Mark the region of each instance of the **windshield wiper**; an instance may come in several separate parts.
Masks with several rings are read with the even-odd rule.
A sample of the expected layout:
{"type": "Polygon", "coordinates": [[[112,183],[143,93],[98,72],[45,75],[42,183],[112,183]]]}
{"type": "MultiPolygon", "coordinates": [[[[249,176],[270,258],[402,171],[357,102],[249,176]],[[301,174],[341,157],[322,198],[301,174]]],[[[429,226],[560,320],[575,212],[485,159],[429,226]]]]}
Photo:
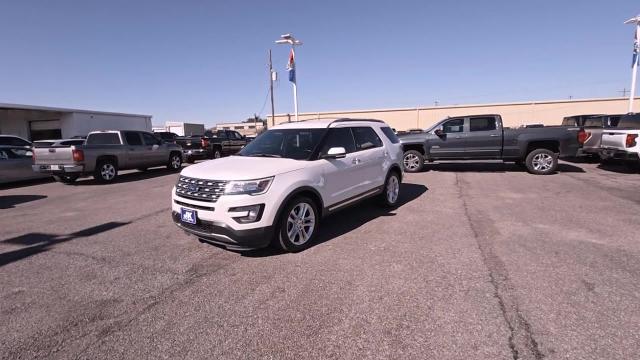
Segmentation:
{"type": "Polygon", "coordinates": [[[246,156],[257,157],[269,157],[278,158],[282,158],[282,156],[274,154],[260,153],[257,153],[249,155],[246,156]]]}

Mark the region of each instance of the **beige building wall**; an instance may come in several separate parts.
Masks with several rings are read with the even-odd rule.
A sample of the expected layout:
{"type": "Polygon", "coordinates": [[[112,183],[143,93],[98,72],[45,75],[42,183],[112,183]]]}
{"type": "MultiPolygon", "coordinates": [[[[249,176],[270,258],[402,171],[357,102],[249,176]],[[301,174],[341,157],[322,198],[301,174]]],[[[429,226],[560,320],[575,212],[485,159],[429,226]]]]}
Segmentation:
{"type": "MultiPolygon", "coordinates": [[[[305,120],[321,118],[366,118],[383,120],[398,131],[420,128],[424,129],[445,118],[466,115],[497,114],[502,116],[505,126],[514,127],[531,124],[559,125],[565,116],[588,114],[624,114],[628,110],[628,98],[601,98],[599,99],[583,99],[548,101],[540,101],[509,103],[484,104],[388,109],[306,113],[299,114],[300,120],[305,120]]],[[[295,120],[295,116],[291,114],[277,114],[274,119],[269,115],[267,119],[270,126],[281,123],[295,120]]],[[[640,98],[635,98],[634,103],[634,109],[640,110],[640,98]]]]}
{"type": "Polygon", "coordinates": [[[248,123],[242,122],[237,123],[220,123],[215,125],[211,130],[215,131],[218,130],[234,130],[238,132],[242,135],[249,136],[254,136],[262,132],[264,126],[262,122],[258,122],[254,123],[252,122],[248,123]]]}

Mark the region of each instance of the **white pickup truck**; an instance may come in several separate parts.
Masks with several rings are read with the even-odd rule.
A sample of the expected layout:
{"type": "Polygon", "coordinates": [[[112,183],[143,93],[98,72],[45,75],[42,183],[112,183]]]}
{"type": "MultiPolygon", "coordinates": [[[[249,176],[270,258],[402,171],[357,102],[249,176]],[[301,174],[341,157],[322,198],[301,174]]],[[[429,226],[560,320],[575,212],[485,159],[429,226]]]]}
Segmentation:
{"type": "Polygon", "coordinates": [[[615,129],[607,129],[603,131],[601,143],[601,155],[603,159],[620,159],[625,161],[637,168],[640,164],[640,113],[631,113],[623,116],[615,129]]]}
{"type": "Polygon", "coordinates": [[[142,131],[97,131],[88,134],[85,144],[68,147],[35,147],[33,155],[34,160],[33,171],[50,174],[57,180],[64,183],[72,183],[80,176],[93,175],[96,180],[103,183],[112,182],[116,179],[119,170],[135,169],[144,170],[151,167],[164,166],[174,171],[180,171],[182,163],[182,150],[180,146],[175,144],[164,142],[151,133],[142,131]]]}

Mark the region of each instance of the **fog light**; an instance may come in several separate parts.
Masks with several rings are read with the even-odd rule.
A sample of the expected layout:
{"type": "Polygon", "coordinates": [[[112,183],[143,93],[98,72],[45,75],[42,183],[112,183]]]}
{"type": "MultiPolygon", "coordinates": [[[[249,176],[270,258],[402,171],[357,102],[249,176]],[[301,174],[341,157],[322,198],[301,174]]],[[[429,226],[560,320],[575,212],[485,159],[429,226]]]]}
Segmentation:
{"type": "Polygon", "coordinates": [[[256,222],[260,220],[262,215],[264,204],[259,204],[255,205],[229,208],[228,212],[229,212],[233,219],[239,223],[243,224],[256,222]]]}

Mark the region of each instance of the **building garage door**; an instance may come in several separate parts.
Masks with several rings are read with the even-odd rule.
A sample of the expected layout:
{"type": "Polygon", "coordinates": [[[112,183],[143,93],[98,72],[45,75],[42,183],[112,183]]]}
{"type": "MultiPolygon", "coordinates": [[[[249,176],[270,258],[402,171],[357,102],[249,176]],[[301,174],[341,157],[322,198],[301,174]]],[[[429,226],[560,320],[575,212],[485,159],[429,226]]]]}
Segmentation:
{"type": "Polygon", "coordinates": [[[62,139],[61,125],[60,120],[39,120],[37,121],[30,121],[30,133],[31,141],[45,140],[50,139],[62,139]]]}

